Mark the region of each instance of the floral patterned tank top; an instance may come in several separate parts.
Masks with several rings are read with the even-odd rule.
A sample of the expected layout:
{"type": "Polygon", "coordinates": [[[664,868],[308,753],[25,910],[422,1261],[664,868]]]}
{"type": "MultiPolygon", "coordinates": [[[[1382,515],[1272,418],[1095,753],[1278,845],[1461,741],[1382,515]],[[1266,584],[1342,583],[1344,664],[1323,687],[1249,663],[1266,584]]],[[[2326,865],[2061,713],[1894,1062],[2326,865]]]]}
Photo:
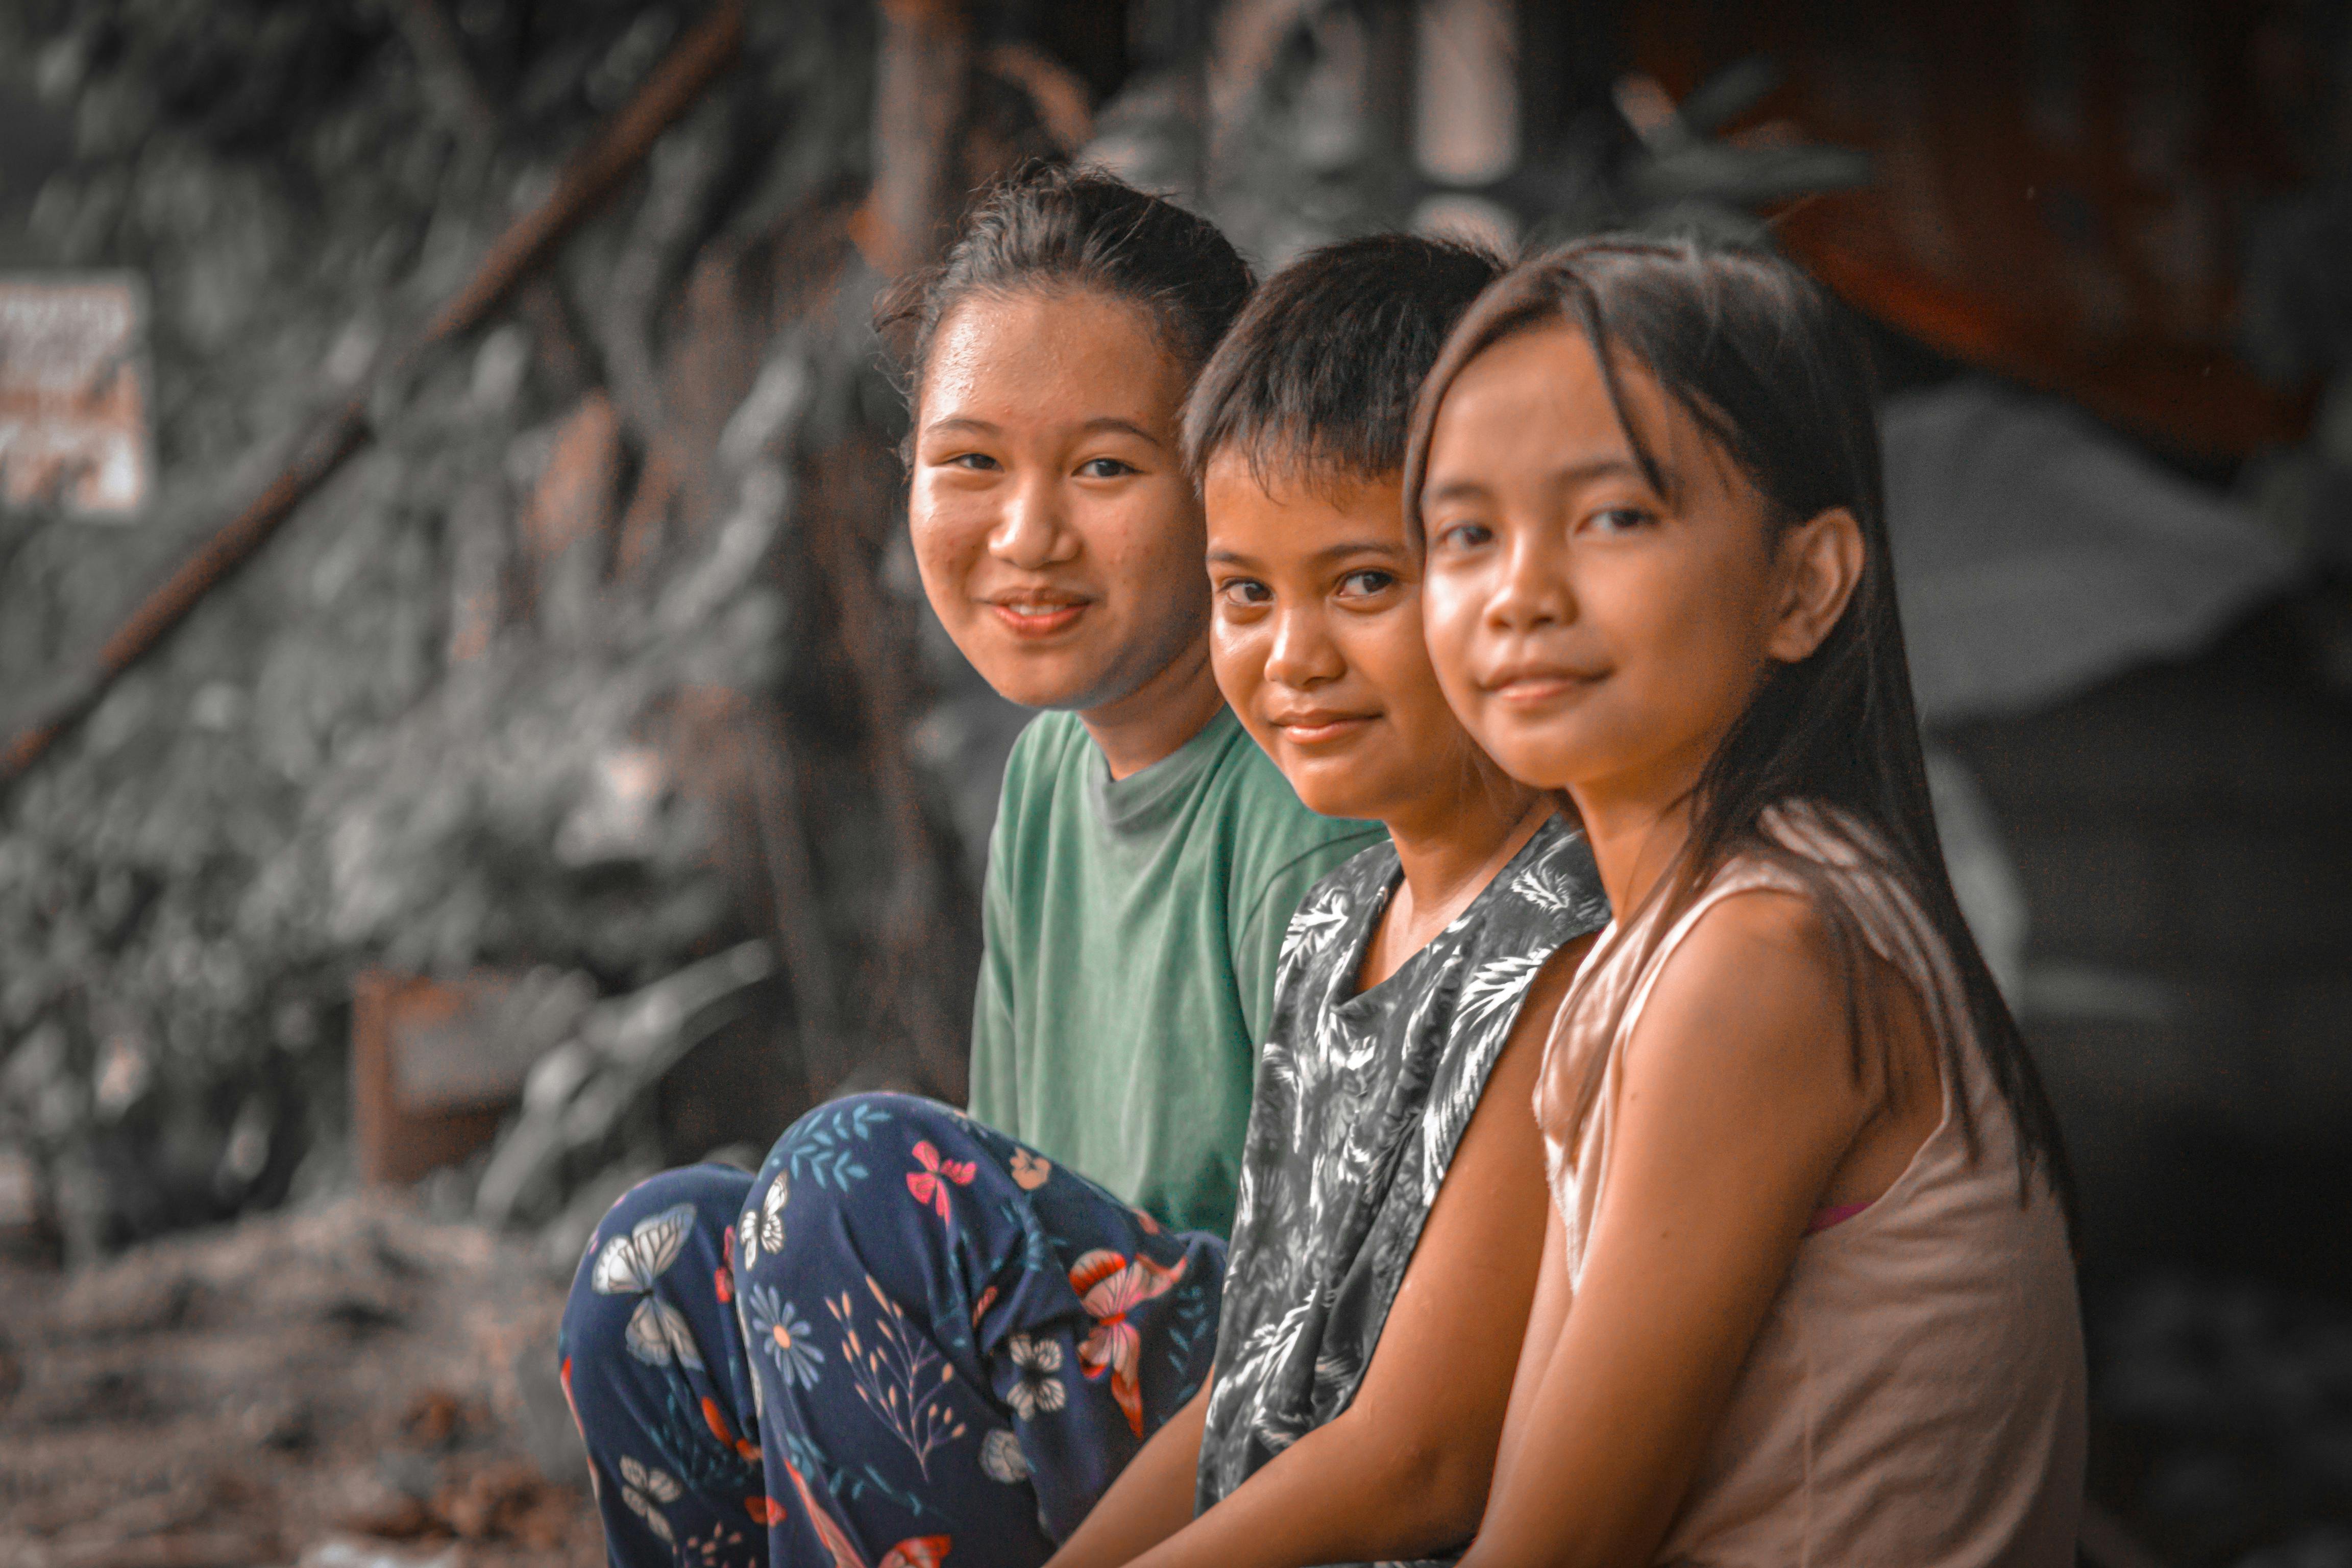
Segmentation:
{"type": "Polygon", "coordinates": [[[1376,986],[1357,989],[1365,947],[1402,877],[1398,857],[1387,841],[1360,853],[1315,886],[1290,921],[1278,960],[1269,1034],[1256,1068],[1195,1501],[1205,1511],[1293,1441],[1343,1412],[1357,1391],[1447,1168],[1538,971],[1558,948],[1604,925],[1609,910],[1583,834],[1557,816],[1543,826],[1452,923],[1376,986]]]}

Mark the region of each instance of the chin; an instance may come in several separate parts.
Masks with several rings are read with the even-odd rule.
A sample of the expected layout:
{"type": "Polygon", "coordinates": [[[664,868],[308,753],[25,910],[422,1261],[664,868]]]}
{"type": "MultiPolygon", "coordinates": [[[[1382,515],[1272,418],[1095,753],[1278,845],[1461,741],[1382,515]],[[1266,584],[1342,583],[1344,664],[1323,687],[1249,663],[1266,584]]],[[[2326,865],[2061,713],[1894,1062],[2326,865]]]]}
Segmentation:
{"type": "Polygon", "coordinates": [[[1568,786],[1571,771],[1557,749],[1541,745],[1512,744],[1506,740],[1498,743],[1486,744],[1484,749],[1507,775],[1522,785],[1541,790],[1558,790],[1568,786]]]}
{"type": "Polygon", "coordinates": [[[1364,780],[1356,772],[1340,765],[1328,764],[1284,771],[1300,802],[1310,811],[1326,817],[1356,820],[1374,820],[1378,814],[1370,808],[1376,804],[1361,787],[1364,780]]]}
{"type": "Polygon", "coordinates": [[[1096,684],[1065,668],[1050,667],[1043,660],[1001,650],[989,650],[981,658],[971,658],[969,649],[965,655],[997,694],[1021,706],[1035,709],[1074,709],[1087,707],[1088,696],[1096,684]]]}

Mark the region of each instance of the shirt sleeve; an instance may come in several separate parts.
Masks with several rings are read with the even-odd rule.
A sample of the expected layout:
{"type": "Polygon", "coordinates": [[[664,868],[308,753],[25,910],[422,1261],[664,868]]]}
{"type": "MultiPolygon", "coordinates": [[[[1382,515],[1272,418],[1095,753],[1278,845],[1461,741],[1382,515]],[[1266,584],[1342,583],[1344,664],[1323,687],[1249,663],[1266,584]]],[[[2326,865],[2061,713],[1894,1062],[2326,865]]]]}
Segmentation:
{"type": "Polygon", "coordinates": [[[1024,731],[1009,759],[991,840],[982,897],[982,950],[971,1026],[968,1111],[974,1119],[1010,1136],[1020,1137],[1018,1058],[1013,1005],[1012,957],[1019,937],[1006,884],[1022,800],[1029,732],[1024,731]]]}
{"type": "Polygon", "coordinates": [[[1268,877],[1234,932],[1232,962],[1244,1016],[1253,1047],[1263,1047],[1271,1019],[1274,986],[1281,946],[1290,919],[1313,886],[1336,868],[1380,839],[1381,830],[1376,827],[1318,844],[1280,866],[1268,877]]]}

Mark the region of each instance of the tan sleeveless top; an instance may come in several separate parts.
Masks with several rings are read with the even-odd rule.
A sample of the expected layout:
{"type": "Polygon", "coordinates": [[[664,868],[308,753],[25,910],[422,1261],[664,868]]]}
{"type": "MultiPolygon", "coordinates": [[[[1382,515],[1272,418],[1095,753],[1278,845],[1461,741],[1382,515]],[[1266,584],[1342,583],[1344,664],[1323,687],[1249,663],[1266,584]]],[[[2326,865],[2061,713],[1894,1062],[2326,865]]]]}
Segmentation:
{"type": "MultiPolygon", "coordinates": [[[[2074,1268],[2059,1206],[2040,1179],[2021,1205],[2013,1121],[1978,1051],[1965,1042],[1958,1075],[1945,1067],[1942,1120],[1894,1184],[1863,1211],[1805,1237],[1743,1366],[1726,1413],[1656,1560],[1661,1563],[1786,1567],[1874,1563],[1934,1568],[1984,1564],[2071,1568],[2081,1505],[2085,1432],[2085,1373],[2074,1268]],[[1955,1107],[1965,1094],[1980,1149],[1971,1160],[1955,1107]]],[[[1537,1095],[1555,1201],[1565,1221],[1570,1280],[1580,1279],[1587,1243],[1605,1194],[1623,1052],[1658,974],[1703,913],[1725,898],[1759,888],[1807,892],[1789,872],[1751,857],[1727,865],[1643,964],[1643,928],[1608,928],[1554,1028],[1537,1095]],[[1562,1141],[1575,1090],[1597,1064],[1601,1083],[1572,1155],[1562,1141]],[[1630,998],[1617,1031],[1606,1026],[1620,996],[1630,998]]],[[[1856,853],[1868,830],[1822,809],[1794,802],[1766,813],[1761,826],[1781,845],[1825,867],[1874,949],[1917,990],[1929,1018],[1967,1019],[1952,958],[1912,900],[1856,853]]]]}

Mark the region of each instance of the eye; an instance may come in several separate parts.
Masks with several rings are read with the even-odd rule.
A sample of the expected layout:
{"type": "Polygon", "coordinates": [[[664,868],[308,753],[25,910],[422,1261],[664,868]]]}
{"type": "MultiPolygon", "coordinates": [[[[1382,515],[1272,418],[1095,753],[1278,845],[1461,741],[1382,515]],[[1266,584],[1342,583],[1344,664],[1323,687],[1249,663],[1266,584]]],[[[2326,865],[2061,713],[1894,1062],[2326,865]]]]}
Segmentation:
{"type": "Polygon", "coordinates": [[[1091,459],[1081,465],[1077,471],[1080,477],[1094,479],[1113,479],[1140,472],[1136,468],[1119,459],[1106,457],[1091,459]]]}
{"type": "Polygon", "coordinates": [[[1002,468],[996,459],[986,454],[975,452],[957,453],[944,459],[940,466],[962,468],[971,471],[995,471],[1002,468]]]}
{"type": "Polygon", "coordinates": [[[1589,516],[1586,525],[1603,534],[1622,534],[1636,531],[1652,525],[1656,521],[1655,515],[1643,508],[1629,506],[1599,509],[1589,516]]]}
{"type": "Polygon", "coordinates": [[[1365,568],[1349,572],[1339,584],[1341,597],[1367,597],[1378,595],[1395,585],[1398,580],[1394,574],[1382,569],[1365,568]]]}
{"type": "Polygon", "coordinates": [[[1494,536],[1491,529],[1480,522],[1465,521],[1442,526],[1433,541],[1438,547],[1459,552],[1475,550],[1492,542],[1494,536]]]}
{"type": "Polygon", "coordinates": [[[1218,597],[1230,608],[1259,608],[1270,603],[1273,596],[1269,588],[1258,580],[1236,577],[1225,580],[1217,585],[1218,597]]]}

